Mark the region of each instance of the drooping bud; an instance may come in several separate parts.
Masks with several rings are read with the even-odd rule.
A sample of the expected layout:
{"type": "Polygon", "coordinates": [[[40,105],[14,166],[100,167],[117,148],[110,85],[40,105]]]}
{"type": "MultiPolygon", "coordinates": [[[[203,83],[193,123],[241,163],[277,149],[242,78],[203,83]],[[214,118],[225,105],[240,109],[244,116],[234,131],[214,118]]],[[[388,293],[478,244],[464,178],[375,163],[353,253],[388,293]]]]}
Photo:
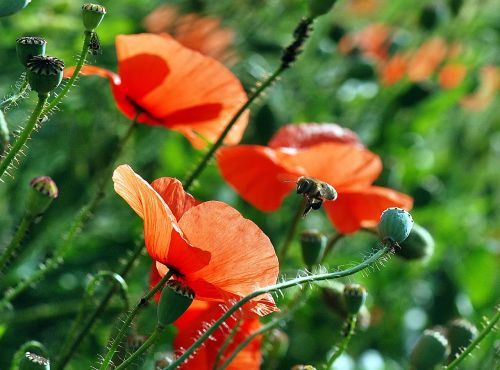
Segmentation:
{"type": "Polygon", "coordinates": [[[104,6],[96,4],[89,3],[82,6],[82,17],[84,26],[87,31],[94,31],[99,25],[103,19],[106,13],[106,9],[104,6]]]}
{"type": "Polygon", "coordinates": [[[268,358],[271,360],[277,360],[281,358],[285,355],[288,350],[289,346],[289,338],[287,334],[283,331],[279,329],[274,329],[267,333],[264,340],[265,345],[264,350],[266,354],[266,358],[268,358]]]}
{"type": "Polygon", "coordinates": [[[417,260],[424,259],[429,257],[433,255],[435,243],[433,238],[429,232],[424,228],[418,224],[414,224],[412,229],[408,237],[400,244],[401,248],[396,248],[395,253],[398,256],[407,260],[417,260]]]}
{"type": "Polygon", "coordinates": [[[18,60],[26,67],[29,60],[34,56],[40,55],[45,56],[46,44],[47,44],[46,40],[40,37],[28,36],[30,37],[21,37],[16,39],[16,49],[18,60]]]}
{"type": "Polygon", "coordinates": [[[178,319],[189,307],[194,299],[195,295],[191,289],[180,282],[175,280],[168,280],[163,289],[159,301],[157,313],[158,317],[158,322],[161,326],[166,327],[178,319]]]}
{"type": "Polygon", "coordinates": [[[56,88],[62,82],[64,67],[64,62],[58,58],[47,56],[39,56],[41,55],[32,57],[27,64],[27,73],[28,81],[32,89],[41,95],[45,95],[56,88]]]}
{"type": "Polygon", "coordinates": [[[346,284],[343,291],[343,296],[346,309],[350,315],[356,315],[364,304],[366,300],[367,296],[367,291],[362,285],[358,284],[346,284]]]}
{"type": "Polygon", "coordinates": [[[464,319],[456,319],[447,325],[447,337],[451,350],[448,359],[451,362],[458,355],[476,338],[478,334],[478,330],[473,324],[468,321],[464,319]]]}
{"type": "Polygon", "coordinates": [[[165,352],[161,352],[163,353],[160,353],[155,363],[155,365],[154,369],[157,370],[161,370],[167,367],[173,363],[174,359],[175,356],[171,353],[165,352]]]}
{"type": "Polygon", "coordinates": [[[310,15],[313,19],[319,16],[327,14],[334,5],[335,4],[337,0],[309,0],[309,7],[310,15]]]}
{"type": "Polygon", "coordinates": [[[300,240],[303,260],[307,266],[313,266],[319,264],[323,257],[325,249],[327,242],[327,238],[324,234],[317,230],[307,230],[301,233],[300,240]]]}
{"type": "Polygon", "coordinates": [[[437,365],[443,363],[449,352],[448,340],[440,332],[433,330],[425,330],[423,334],[417,342],[411,354],[410,362],[411,362],[411,370],[427,370],[432,369],[437,365]]]}
{"type": "Polygon", "coordinates": [[[7,16],[14,14],[26,7],[31,1],[32,0],[0,0],[0,17],[7,16]]]}
{"type": "Polygon", "coordinates": [[[41,356],[31,352],[26,352],[19,365],[19,370],[50,370],[50,364],[49,360],[41,356]]]}
{"type": "Polygon", "coordinates": [[[414,222],[410,214],[406,210],[394,207],[387,209],[382,213],[378,227],[380,237],[383,242],[387,242],[388,241],[396,243],[402,243],[409,235],[414,222]]]}
{"type": "Polygon", "coordinates": [[[28,197],[26,208],[27,213],[35,217],[43,214],[50,205],[54,199],[58,198],[58,189],[54,181],[48,176],[41,176],[31,179],[30,185],[33,190],[28,197]]]}

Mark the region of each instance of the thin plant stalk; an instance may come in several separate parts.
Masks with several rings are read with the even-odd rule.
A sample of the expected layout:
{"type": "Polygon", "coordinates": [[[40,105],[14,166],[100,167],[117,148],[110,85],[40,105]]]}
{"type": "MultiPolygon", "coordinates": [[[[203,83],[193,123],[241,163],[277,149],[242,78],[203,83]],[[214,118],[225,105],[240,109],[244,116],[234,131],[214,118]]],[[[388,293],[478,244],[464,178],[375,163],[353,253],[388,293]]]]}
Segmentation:
{"type": "Polygon", "coordinates": [[[357,315],[352,315],[348,317],[346,323],[346,327],[344,333],[343,338],[340,344],[336,346],[335,350],[330,357],[325,366],[325,370],[329,370],[341,354],[346,350],[349,343],[354,333],[356,325],[357,319],[357,315]]]}
{"type": "MultiPolygon", "coordinates": [[[[174,272],[170,269],[167,274],[161,279],[155,287],[150,290],[147,294],[142,297],[132,310],[128,314],[120,328],[118,334],[114,338],[108,351],[99,369],[102,370],[108,369],[113,356],[126,333],[130,324],[142,308],[142,307],[146,305],[149,299],[153,297],[157,292],[161,290],[167,281],[173,276],[174,272]]],[[[143,344],[139,350],[145,346],[143,344]]],[[[147,347],[143,349],[143,351],[147,349],[147,347]]],[[[145,344],[150,341],[149,340],[145,344]]]]}
{"type": "Polygon", "coordinates": [[[155,343],[161,333],[165,328],[161,325],[159,323],[153,332],[140,348],[135,351],[132,355],[117,367],[113,370],[120,370],[127,369],[129,365],[133,363],[136,359],[149,349],[149,347],[155,343]]]}
{"type": "Polygon", "coordinates": [[[217,370],[218,369],[218,365],[222,357],[222,356],[231,343],[238,330],[242,322],[240,318],[236,324],[229,335],[225,340],[223,344],[220,349],[219,349],[216,357],[214,363],[213,370],[217,370]]]}
{"type": "Polygon", "coordinates": [[[26,75],[24,74],[22,78],[22,82],[17,92],[4,100],[0,102],[0,109],[8,109],[11,105],[16,103],[20,98],[22,98],[27,89],[28,89],[29,85],[26,75]]]}
{"type": "Polygon", "coordinates": [[[282,260],[286,257],[290,246],[296,233],[297,228],[303,215],[304,210],[306,206],[306,198],[302,199],[292,220],[284,242],[280,250],[279,255],[279,259],[282,260]]]}
{"type": "Polygon", "coordinates": [[[8,246],[4,250],[0,258],[0,274],[3,273],[8,265],[13,259],[18,252],[19,248],[27,233],[31,225],[34,220],[33,216],[26,212],[23,217],[17,229],[17,230],[8,246]]]}

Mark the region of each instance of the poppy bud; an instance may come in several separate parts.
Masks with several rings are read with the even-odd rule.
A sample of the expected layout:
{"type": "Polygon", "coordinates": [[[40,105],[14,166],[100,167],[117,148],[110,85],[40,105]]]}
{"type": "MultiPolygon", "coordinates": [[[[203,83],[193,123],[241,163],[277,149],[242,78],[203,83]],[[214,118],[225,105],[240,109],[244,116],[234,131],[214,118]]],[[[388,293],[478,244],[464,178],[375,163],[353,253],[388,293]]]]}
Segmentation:
{"type": "Polygon", "coordinates": [[[334,5],[336,2],[336,0],[310,0],[309,2],[309,6],[310,14],[312,18],[315,18],[319,16],[327,14],[334,5]]]}
{"type": "Polygon", "coordinates": [[[188,309],[195,297],[194,293],[190,288],[175,280],[168,280],[162,291],[159,302],[157,312],[159,325],[166,327],[175,321],[188,309]]]}
{"type": "Polygon", "coordinates": [[[61,82],[63,77],[64,63],[63,61],[57,58],[48,56],[43,56],[39,55],[33,57],[28,61],[27,66],[28,71],[27,72],[28,82],[30,83],[31,89],[39,93],[39,95],[45,95],[56,88],[61,82]]]}
{"type": "Polygon", "coordinates": [[[104,17],[106,13],[106,8],[101,5],[89,3],[82,6],[82,13],[83,23],[86,31],[94,31],[99,25],[104,17]]]}
{"type": "Polygon", "coordinates": [[[429,232],[424,228],[418,224],[414,224],[412,229],[408,237],[400,244],[401,248],[396,248],[395,254],[404,259],[409,260],[418,260],[426,258],[432,256],[434,249],[435,244],[434,240],[429,232]]]}
{"type": "Polygon", "coordinates": [[[40,55],[45,56],[46,44],[47,44],[46,40],[40,37],[33,37],[21,37],[16,39],[16,49],[18,60],[26,67],[29,60],[34,56],[40,55]]]}
{"type": "Polygon", "coordinates": [[[476,338],[478,334],[478,330],[473,324],[468,321],[464,319],[456,319],[447,325],[447,337],[450,347],[451,351],[447,361],[451,362],[458,355],[476,338]]]}
{"type": "Polygon", "coordinates": [[[296,365],[292,367],[291,370],[316,370],[316,368],[311,365],[296,365]]]}
{"type": "Polygon", "coordinates": [[[52,201],[58,197],[58,189],[54,181],[48,176],[40,176],[32,179],[30,185],[33,190],[28,197],[26,208],[27,212],[33,216],[37,216],[43,214],[50,205],[52,201]]]}
{"type": "Polygon", "coordinates": [[[448,340],[440,332],[433,330],[425,330],[423,334],[417,342],[412,352],[410,361],[412,370],[427,370],[432,369],[437,365],[442,363],[448,354],[449,352],[448,340]]]}
{"type": "Polygon", "coordinates": [[[364,304],[366,300],[367,296],[367,291],[362,285],[358,284],[346,284],[343,291],[343,295],[345,307],[350,315],[356,315],[364,304]]]}
{"type": "Polygon", "coordinates": [[[414,222],[410,214],[406,210],[394,207],[387,209],[382,213],[378,227],[380,237],[383,242],[388,241],[388,240],[395,243],[401,243],[407,238],[412,228],[414,222]]]}
{"type": "Polygon", "coordinates": [[[27,6],[31,1],[32,0],[0,0],[0,17],[5,16],[11,15],[18,12],[19,11],[27,6]]]}
{"type": "Polygon", "coordinates": [[[30,352],[26,352],[24,356],[19,365],[19,370],[50,370],[50,361],[45,358],[36,354],[30,352]]]}
{"type": "Polygon", "coordinates": [[[155,363],[155,365],[154,369],[157,370],[161,370],[167,367],[173,363],[174,356],[172,353],[165,352],[161,353],[160,353],[155,363]]]}
{"type": "Polygon", "coordinates": [[[304,261],[307,266],[311,266],[319,264],[324,254],[325,249],[327,242],[327,237],[322,233],[316,230],[307,230],[301,233],[300,239],[302,252],[302,256],[304,261]]]}
{"type": "Polygon", "coordinates": [[[285,355],[288,350],[289,346],[289,338],[287,334],[283,331],[279,329],[274,329],[267,334],[265,338],[266,347],[265,345],[266,354],[266,358],[272,359],[276,359],[276,360],[281,358],[285,355]]]}

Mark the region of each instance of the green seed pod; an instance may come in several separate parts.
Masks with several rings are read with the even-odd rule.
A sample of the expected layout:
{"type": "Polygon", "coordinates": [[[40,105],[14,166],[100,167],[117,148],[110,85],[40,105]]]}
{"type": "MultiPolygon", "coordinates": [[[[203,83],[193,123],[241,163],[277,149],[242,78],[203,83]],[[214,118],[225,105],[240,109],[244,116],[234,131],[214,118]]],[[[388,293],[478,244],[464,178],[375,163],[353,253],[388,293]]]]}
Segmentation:
{"type": "Polygon", "coordinates": [[[30,83],[31,89],[42,95],[44,95],[55,89],[62,82],[64,67],[64,62],[57,58],[48,56],[39,56],[41,55],[32,57],[27,64],[28,73],[27,71],[28,82],[30,83]]]}
{"type": "Polygon", "coordinates": [[[335,4],[337,0],[309,0],[309,7],[310,15],[313,19],[319,16],[327,14],[334,5],[335,4]]]}
{"type": "Polygon", "coordinates": [[[195,295],[193,291],[190,288],[175,280],[168,280],[163,289],[159,301],[157,313],[158,317],[158,323],[164,327],[168,326],[179,318],[189,307],[194,299],[195,295]]]}
{"type": "Polygon", "coordinates": [[[451,351],[448,360],[450,362],[454,360],[456,356],[460,354],[478,335],[478,331],[476,327],[468,321],[464,319],[456,319],[447,325],[447,337],[450,347],[451,351]]]}
{"type": "Polygon", "coordinates": [[[16,40],[16,48],[18,60],[26,67],[30,59],[34,56],[40,55],[45,56],[46,44],[47,44],[46,40],[40,37],[33,37],[21,37],[16,40]]]}
{"type": "Polygon", "coordinates": [[[24,356],[19,365],[19,370],[50,370],[50,361],[45,358],[36,354],[30,352],[26,352],[24,356]]]}
{"type": "Polygon", "coordinates": [[[383,242],[390,241],[390,242],[401,243],[408,237],[412,228],[414,222],[410,214],[406,210],[394,207],[387,209],[382,213],[378,227],[380,237],[383,242]]]}
{"type": "Polygon", "coordinates": [[[301,244],[302,256],[304,261],[307,266],[313,266],[319,264],[324,255],[325,249],[327,242],[327,238],[324,234],[317,230],[307,230],[301,233],[300,240],[301,244]]]}
{"type": "Polygon", "coordinates": [[[99,25],[104,17],[106,13],[106,8],[101,5],[89,3],[82,6],[82,13],[83,23],[86,31],[94,31],[99,25]]]}
{"type": "Polygon", "coordinates": [[[54,181],[48,176],[40,176],[32,179],[30,185],[33,190],[28,197],[27,201],[26,208],[27,213],[35,217],[43,214],[50,205],[54,199],[58,198],[58,189],[54,181]]]}
{"type": "Polygon", "coordinates": [[[346,284],[343,291],[343,296],[346,309],[350,315],[356,315],[360,310],[366,301],[367,295],[367,291],[362,285],[358,284],[346,284]]]}
{"type": "Polygon", "coordinates": [[[400,243],[400,248],[395,248],[395,254],[400,257],[407,260],[418,260],[425,259],[433,255],[435,243],[434,240],[429,232],[424,228],[418,224],[414,224],[412,229],[407,239],[400,243]]]}
{"type": "Polygon", "coordinates": [[[0,0],[0,17],[12,15],[12,14],[16,13],[26,7],[31,1],[32,0],[0,0]]]}
{"type": "Polygon", "coordinates": [[[417,342],[411,354],[410,362],[411,364],[411,370],[426,370],[433,369],[436,365],[441,364],[448,355],[449,351],[448,340],[440,332],[433,330],[425,330],[423,334],[417,342]]]}

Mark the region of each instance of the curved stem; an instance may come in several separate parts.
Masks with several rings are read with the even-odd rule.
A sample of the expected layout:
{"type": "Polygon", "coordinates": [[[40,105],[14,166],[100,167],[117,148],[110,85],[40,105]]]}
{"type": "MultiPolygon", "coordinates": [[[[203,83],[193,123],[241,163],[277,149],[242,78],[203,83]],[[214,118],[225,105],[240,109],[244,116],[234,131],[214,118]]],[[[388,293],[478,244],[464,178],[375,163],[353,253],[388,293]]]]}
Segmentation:
{"type": "Polygon", "coordinates": [[[386,245],[370,257],[354,267],[344,270],[335,272],[306,276],[294,279],[259,289],[244,297],[230,308],[208,329],[178,358],[165,369],[168,370],[173,370],[189,358],[190,355],[221,325],[235,312],[241,308],[245,304],[255,298],[263,294],[277,291],[295,286],[317,281],[335,279],[351,275],[364,269],[370,266],[392,249],[392,246],[386,245]]]}
{"type": "Polygon", "coordinates": [[[143,345],[138,349],[127,359],[117,367],[116,366],[115,370],[127,369],[127,365],[128,367],[136,359],[146,351],[156,342],[163,329],[164,329],[159,323],[153,332],[143,345]]]}
{"type": "Polygon", "coordinates": [[[334,352],[326,363],[325,370],[329,370],[332,366],[336,360],[346,349],[351,338],[354,333],[355,328],[357,320],[357,315],[351,315],[346,322],[346,326],[342,341],[339,346],[337,346],[334,352]]]}
{"type": "MultiPolygon", "coordinates": [[[[213,370],[217,370],[218,369],[218,365],[222,357],[222,356],[231,343],[239,328],[243,320],[239,319],[237,323],[233,329],[232,330],[230,334],[225,340],[223,344],[218,351],[217,355],[214,362],[213,369],[213,370]]],[[[221,370],[223,368],[225,363],[221,366],[221,370]]]]}
{"type": "Polygon", "coordinates": [[[3,159],[0,164],[0,178],[1,178],[23,146],[24,146],[26,142],[30,136],[33,130],[36,126],[42,113],[44,105],[48,97],[48,94],[44,95],[39,95],[37,104],[27,123],[6,155],[3,159]]]}
{"type": "Polygon", "coordinates": [[[15,104],[24,94],[28,88],[29,84],[26,76],[25,73],[22,79],[23,81],[21,85],[18,90],[18,92],[11,96],[0,102],[0,109],[8,109],[10,105],[15,104]]]}
{"type": "MultiPolygon", "coordinates": [[[[134,318],[138,313],[142,307],[146,305],[147,301],[155,295],[173,275],[175,273],[170,269],[167,274],[159,281],[157,285],[153,288],[142,298],[139,301],[130,313],[128,314],[119,330],[118,334],[114,338],[110,347],[99,369],[102,370],[108,369],[112,358],[115,353],[125,334],[129,326],[134,318]]],[[[158,330],[158,326],[156,330],[158,330]]]]}
{"type": "Polygon", "coordinates": [[[279,259],[281,260],[285,258],[289,248],[292,242],[296,232],[296,230],[301,219],[306,205],[306,198],[302,199],[292,220],[285,240],[280,250],[279,255],[279,259]]]}
{"type": "Polygon", "coordinates": [[[22,242],[34,219],[32,215],[31,215],[26,212],[23,217],[11,241],[7,247],[3,252],[0,258],[0,274],[5,271],[5,269],[15,256],[17,253],[22,242]]]}
{"type": "Polygon", "coordinates": [[[338,233],[331,236],[328,241],[325,251],[321,260],[321,263],[325,260],[328,255],[333,249],[338,241],[342,239],[345,235],[346,234],[342,234],[338,233]]]}
{"type": "Polygon", "coordinates": [[[488,324],[480,333],[458,357],[447,366],[445,366],[445,369],[450,370],[455,369],[474,349],[478,347],[479,343],[494,329],[496,324],[500,318],[500,305],[496,305],[496,313],[493,317],[488,324]]]}

